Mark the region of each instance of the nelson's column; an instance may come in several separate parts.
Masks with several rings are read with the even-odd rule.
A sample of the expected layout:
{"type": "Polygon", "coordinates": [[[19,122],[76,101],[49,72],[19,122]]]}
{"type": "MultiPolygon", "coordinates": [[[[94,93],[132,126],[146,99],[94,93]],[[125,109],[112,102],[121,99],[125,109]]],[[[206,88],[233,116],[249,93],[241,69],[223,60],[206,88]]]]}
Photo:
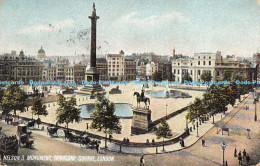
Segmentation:
{"type": "Polygon", "coordinates": [[[90,60],[90,68],[86,71],[85,80],[89,82],[93,81],[92,82],[91,84],[87,84],[77,93],[90,95],[90,98],[94,98],[95,94],[100,93],[100,94],[104,94],[104,91],[102,87],[98,84],[99,80],[99,75],[96,66],[96,27],[97,19],[99,19],[99,16],[96,15],[95,3],[93,3],[93,8],[92,15],[88,17],[91,19],[91,41],[90,60]]]}

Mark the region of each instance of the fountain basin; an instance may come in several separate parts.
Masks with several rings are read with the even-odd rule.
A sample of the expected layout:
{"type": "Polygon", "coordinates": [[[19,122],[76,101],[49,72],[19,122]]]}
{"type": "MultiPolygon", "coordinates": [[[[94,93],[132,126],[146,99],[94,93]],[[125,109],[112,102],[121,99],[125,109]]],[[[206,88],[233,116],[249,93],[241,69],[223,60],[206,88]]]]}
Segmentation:
{"type": "MultiPolygon", "coordinates": [[[[133,107],[132,109],[133,106],[129,104],[125,103],[115,103],[115,115],[119,116],[120,117],[132,117],[133,115],[132,111],[133,107]]],[[[81,108],[81,112],[80,116],[83,118],[90,118],[90,116],[95,109],[95,104],[91,103],[92,104],[86,104],[78,106],[81,108]]]]}
{"type": "Polygon", "coordinates": [[[176,90],[171,90],[167,91],[163,90],[146,90],[148,91],[144,92],[152,97],[159,98],[190,98],[193,96],[191,96],[187,93],[176,90]]]}

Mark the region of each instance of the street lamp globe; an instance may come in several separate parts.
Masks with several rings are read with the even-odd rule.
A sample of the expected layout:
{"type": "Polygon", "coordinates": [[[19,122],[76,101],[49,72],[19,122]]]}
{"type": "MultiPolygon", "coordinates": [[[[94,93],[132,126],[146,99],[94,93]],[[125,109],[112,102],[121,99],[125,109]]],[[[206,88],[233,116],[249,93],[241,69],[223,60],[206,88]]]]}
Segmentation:
{"type": "Polygon", "coordinates": [[[225,150],[226,146],[224,141],[221,145],[222,149],[225,150]]]}

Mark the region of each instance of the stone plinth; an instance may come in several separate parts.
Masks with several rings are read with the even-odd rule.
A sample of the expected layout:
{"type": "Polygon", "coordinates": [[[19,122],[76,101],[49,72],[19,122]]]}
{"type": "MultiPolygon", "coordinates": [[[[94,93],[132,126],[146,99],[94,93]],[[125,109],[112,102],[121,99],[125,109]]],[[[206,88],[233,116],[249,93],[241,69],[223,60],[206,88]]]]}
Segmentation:
{"type": "Polygon", "coordinates": [[[150,125],[152,121],[151,120],[151,110],[144,108],[140,107],[136,107],[133,111],[133,116],[131,130],[131,134],[136,134],[136,135],[140,134],[144,134],[148,132],[149,130],[150,125]]]}

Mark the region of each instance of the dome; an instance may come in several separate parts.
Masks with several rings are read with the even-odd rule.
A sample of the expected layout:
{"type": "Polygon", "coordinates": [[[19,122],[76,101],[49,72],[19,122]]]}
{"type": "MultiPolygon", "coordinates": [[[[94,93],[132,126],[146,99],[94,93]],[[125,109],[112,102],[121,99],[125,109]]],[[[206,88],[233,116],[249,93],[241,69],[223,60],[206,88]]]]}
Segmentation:
{"type": "Polygon", "coordinates": [[[39,49],[38,53],[44,53],[45,55],[45,52],[42,47],[41,45],[41,49],[39,49]]]}

